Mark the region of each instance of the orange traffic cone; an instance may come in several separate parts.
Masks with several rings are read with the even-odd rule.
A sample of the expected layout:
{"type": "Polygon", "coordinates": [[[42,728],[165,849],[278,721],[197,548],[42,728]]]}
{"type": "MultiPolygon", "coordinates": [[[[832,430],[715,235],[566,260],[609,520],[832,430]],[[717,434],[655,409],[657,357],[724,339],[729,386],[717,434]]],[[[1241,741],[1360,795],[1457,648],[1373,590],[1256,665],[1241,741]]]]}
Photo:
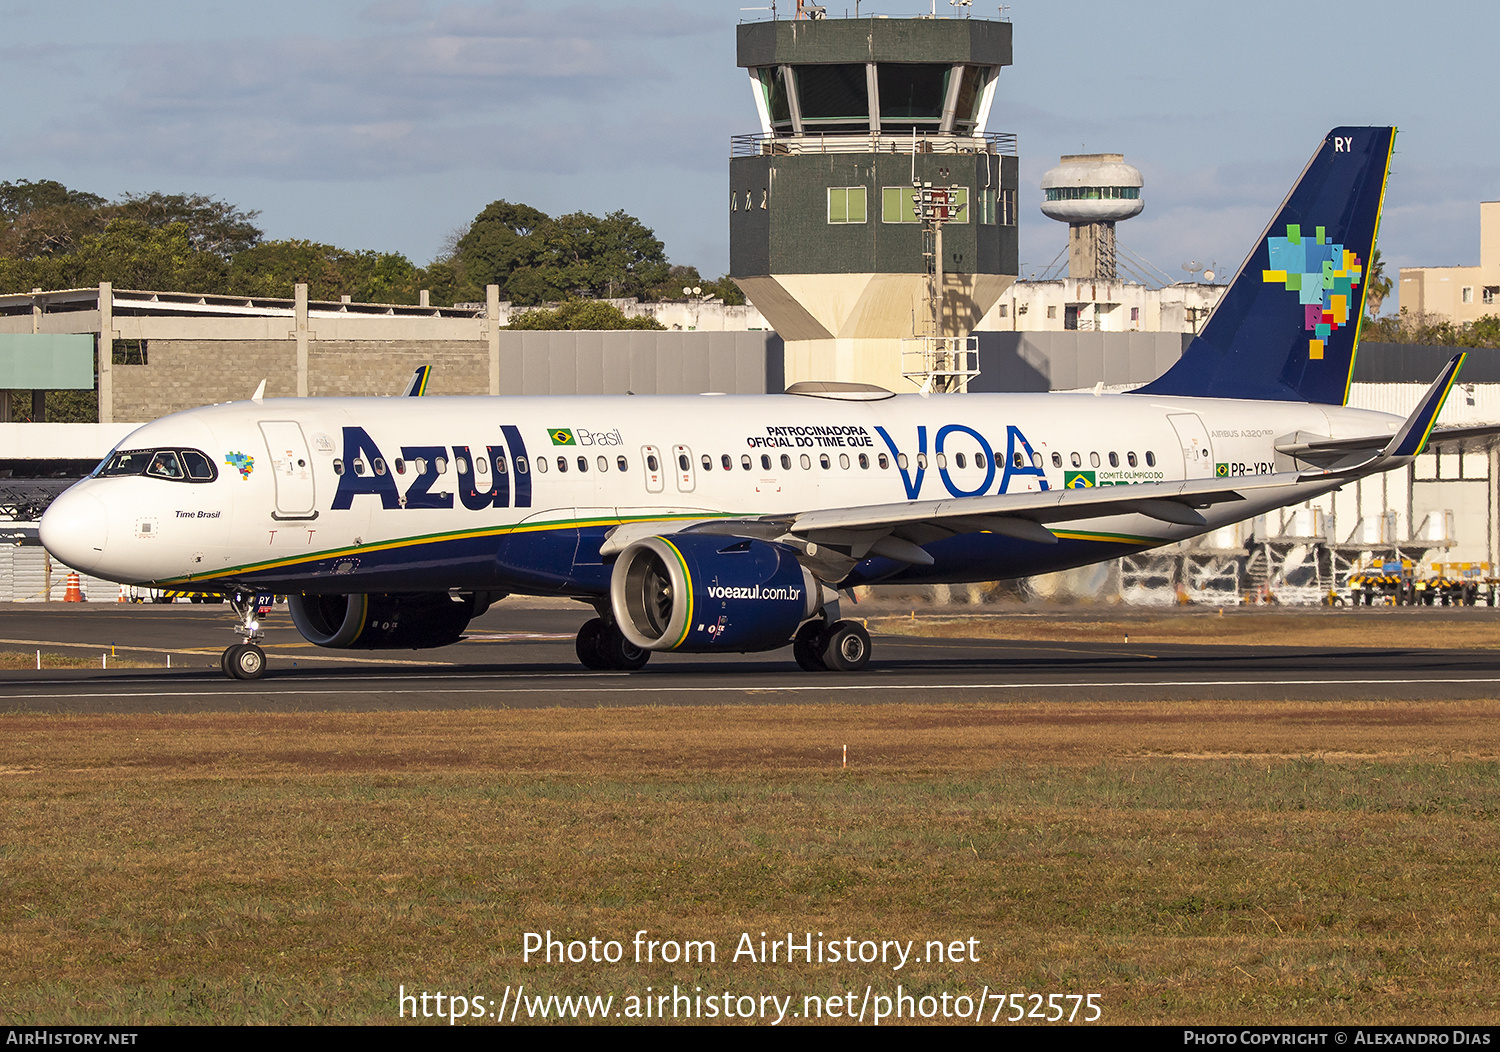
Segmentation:
{"type": "Polygon", "coordinates": [[[76,572],[69,572],[67,579],[66,593],[64,598],[64,602],[84,602],[85,600],[81,591],[79,574],[76,572]]]}
{"type": "Polygon", "coordinates": [[[122,603],[128,602],[127,589],[127,585],[121,584],[117,601],[117,602],[122,603]]]}

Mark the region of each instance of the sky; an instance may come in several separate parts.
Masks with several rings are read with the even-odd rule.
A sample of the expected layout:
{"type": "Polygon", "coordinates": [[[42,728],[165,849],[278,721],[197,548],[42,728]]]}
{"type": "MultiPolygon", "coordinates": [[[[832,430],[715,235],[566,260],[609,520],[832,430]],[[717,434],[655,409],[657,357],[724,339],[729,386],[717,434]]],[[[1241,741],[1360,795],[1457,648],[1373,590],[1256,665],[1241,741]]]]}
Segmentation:
{"type": "MultiPolygon", "coordinates": [[[[403,253],[421,265],[439,253],[445,238],[495,199],[521,201],[551,213],[627,211],[657,231],[672,259],[714,277],[728,270],[728,138],[759,129],[746,74],[735,66],[735,24],[770,14],[741,8],[770,0],[680,2],[364,0],[221,2],[0,0],[0,90],[7,102],[0,138],[0,180],[48,178],[111,198],[133,192],[203,193],[255,211],[268,236],[403,253]]],[[[1039,180],[1064,152],[1120,152],[1144,173],[1144,212],[1118,228],[1120,244],[1177,278],[1190,258],[1232,273],[1330,127],[1394,123],[1400,130],[1379,244],[1388,267],[1478,263],[1478,202],[1500,198],[1500,137],[1489,118],[1500,82],[1493,56],[1493,7],[1482,0],[1316,4],[1267,0],[1252,4],[1014,0],[1004,11],[1014,26],[1014,64],[1002,72],[988,130],[1019,135],[1022,276],[1043,270],[1065,244],[1066,227],[1041,216],[1039,180]]],[[[861,14],[914,15],[929,10],[925,0],[862,2],[861,14]]],[[[999,8],[975,3],[976,17],[999,17],[999,8]]],[[[961,10],[938,0],[940,16],[961,10]]]]}

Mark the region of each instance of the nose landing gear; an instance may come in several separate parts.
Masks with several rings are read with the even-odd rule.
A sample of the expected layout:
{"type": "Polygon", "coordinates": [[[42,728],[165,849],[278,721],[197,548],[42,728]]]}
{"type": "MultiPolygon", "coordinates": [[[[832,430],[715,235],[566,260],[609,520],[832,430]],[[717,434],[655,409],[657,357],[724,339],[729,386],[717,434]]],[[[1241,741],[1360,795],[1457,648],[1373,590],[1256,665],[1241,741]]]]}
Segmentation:
{"type": "Polygon", "coordinates": [[[234,630],[244,636],[245,642],[228,647],[221,656],[221,668],[227,676],[234,679],[251,680],[261,678],[266,668],[266,655],[257,642],[263,638],[259,621],[259,603],[256,594],[236,592],[230,598],[233,609],[241,623],[234,630]]]}

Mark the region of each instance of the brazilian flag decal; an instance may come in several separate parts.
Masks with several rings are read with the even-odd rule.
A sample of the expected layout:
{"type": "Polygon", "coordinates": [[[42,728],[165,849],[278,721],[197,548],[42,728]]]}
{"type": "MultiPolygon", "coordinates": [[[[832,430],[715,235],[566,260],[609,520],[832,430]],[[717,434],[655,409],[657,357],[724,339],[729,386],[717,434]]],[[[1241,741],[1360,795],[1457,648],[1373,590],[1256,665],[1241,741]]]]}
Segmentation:
{"type": "Polygon", "coordinates": [[[567,446],[576,445],[575,439],[570,429],[562,428],[557,428],[550,431],[551,442],[555,446],[567,446]]]}
{"type": "Polygon", "coordinates": [[[1229,477],[1229,465],[1226,463],[1217,463],[1215,473],[1216,477],[1221,478],[1225,478],[1229,477]]]}
{"type": "Polygon", "coordinates": [[[1065,488],[1071,489],[1092,488],[1096,486],[1094,471],[1072,471],[1065,474],[1065,488]]]}

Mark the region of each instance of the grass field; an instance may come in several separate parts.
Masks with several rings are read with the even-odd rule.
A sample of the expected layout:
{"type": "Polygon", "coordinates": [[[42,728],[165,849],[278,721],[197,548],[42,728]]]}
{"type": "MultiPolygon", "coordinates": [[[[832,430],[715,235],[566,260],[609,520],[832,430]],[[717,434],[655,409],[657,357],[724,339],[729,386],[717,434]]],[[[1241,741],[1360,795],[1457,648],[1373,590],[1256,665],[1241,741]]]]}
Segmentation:
{"type": "Polygon", "coordinates": [[[624,997],[679,988],[713,994],[791,996],[795,1013],[809,996],[924,995],[1099,994],[1105,1023],[1491,1023],[1500,1000],[1500,764],[1500,702],[1330,704],[1280,703],[740,707],[320,715],[4,716],[0,776],[6,814],[0,857],[0,1023],[73,1023],[394,1021],[398,988],[487,998],[580,993],[624,997]],[[891,965],[732,961],[741,933],[783,939],[787,931],[861,940],[976,941],[977,961],[891,965]],[[620,964],[522,962],[523,933],[550,931],[560,939],[620,940],[620,964]],[[642,928],[659,940],[714,940],[715,963],[634,964],[631,939],[642,928]]]}
{"type": "Polygon", "coordinates": [[[1491,649],[1500,646],[1500,633],[1492,610],[1452,611],[1463,619],[1445,616],[1451,611],[1409,608],[1351,611],[1298,608],[1290,610],[1230,608],[1225,612],[1195,608],[1167,612],[1125,608],[1073,608],[1066,617],[1011,609],[988,613],[960,607],[911,611],[909,615],[883,609],[867,619],[872,634],[1078,642],[1131,640],[1144,643],[1205,644],[1248,646],[1400,647],[1491,649]]]}

